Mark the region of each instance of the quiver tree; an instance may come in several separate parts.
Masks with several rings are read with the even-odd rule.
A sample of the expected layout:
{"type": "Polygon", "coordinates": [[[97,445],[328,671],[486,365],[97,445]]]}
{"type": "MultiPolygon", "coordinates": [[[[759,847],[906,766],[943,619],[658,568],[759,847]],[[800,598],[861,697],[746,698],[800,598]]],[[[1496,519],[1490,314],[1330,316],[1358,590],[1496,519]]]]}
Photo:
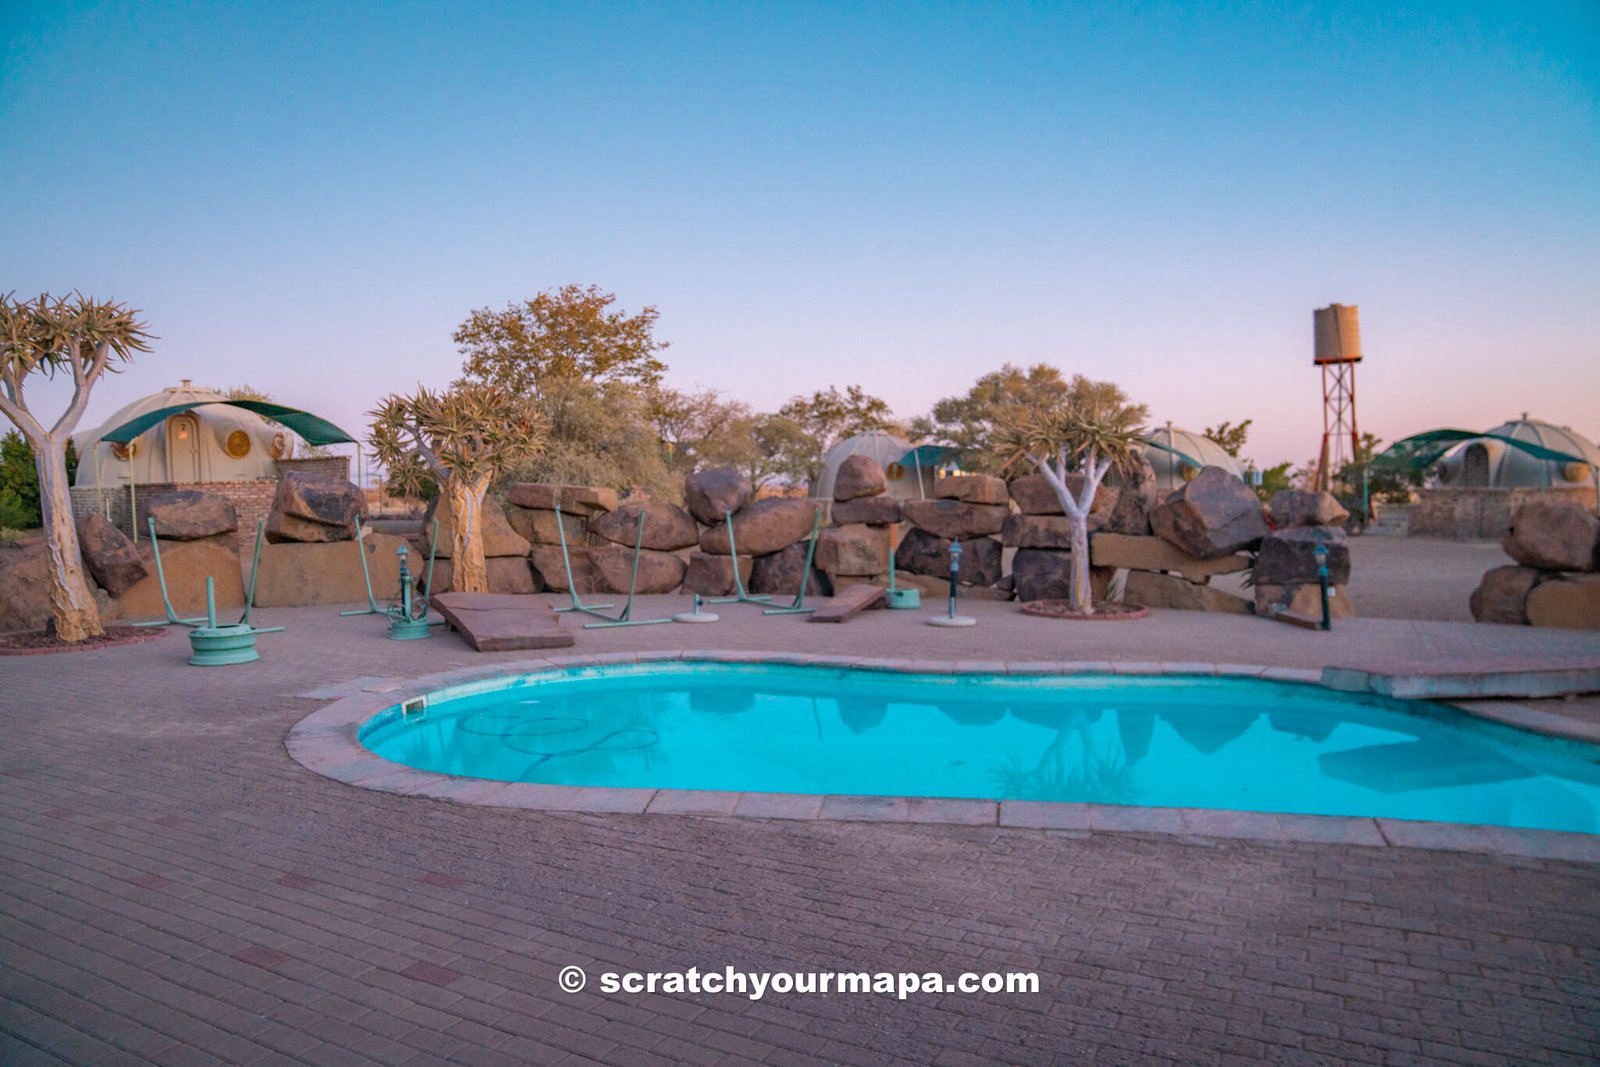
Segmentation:
{"type": "Polygon", "coordinates": [[[134,310],[118,303],[97,301],[77,293],[58,299],[45,293],[30,301],[16,301],[10,293],[0,298],[0,409],[31,445],[37,467],[42,521],[46,538],[52,617],[58,638],[66,642],[78,642],[103,634],[99,612],[84,572],[72,513],[65,450],[88,402],[93,387],[114,362],[130,360],[135,352],[149,351],[147,331],[134,310]],[[25,381],[37,371],[52,377],[59,371],[70,374],[74,390],[65,411],[49,426],[31,411],[25,396],[25,381]]]}
{"type": "Polygon", "coordinates": [[[995,425],[991,446],[1003,470],[1030,466],[1046,478],[1056,494],[1069,521],[1072,561],[1069,597],[1073,612],[1093,615],[1087,523],[1097,490],[1113,468],[1128,470],[1135,465],[1134,451],[1140,442],[1147,410],[1144,405],[1132,405],[1116,385],[1075,376],[1065,395],[1052,403],[1019,407],[1005,412],[995,425]]]}
{"type": "Polygon", "coordinates": [[[502,386],[482,383],[459,383],[447,391],[435,392],[419,386],[415,396],[389,395],[369,415],[374,419],[368,440],[378,460],[388,468],[391,487],[407,494],[418,492],[429,479],[437,483],[450,517],[453,590],[475,592],[487,591],[482,512],[486,492],[493,478],[511,465],[540,453],[546,442],[545,422],[532,401],[502,386]]]}

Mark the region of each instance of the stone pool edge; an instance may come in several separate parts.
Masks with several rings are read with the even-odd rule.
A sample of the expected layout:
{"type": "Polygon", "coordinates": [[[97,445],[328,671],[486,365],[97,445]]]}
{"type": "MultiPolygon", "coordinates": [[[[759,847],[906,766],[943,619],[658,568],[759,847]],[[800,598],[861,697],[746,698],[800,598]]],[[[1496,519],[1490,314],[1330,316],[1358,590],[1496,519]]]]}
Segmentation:
{"type": "MultiPolygon", "coordinates": [[[[356,735],[362,723],[391,706],[416,696],[512,675],[566,668],[677,660],[784,664],[925,673],[1180,675],[1245,677],[1322,686],[1322,671],[1192,662],[929,661],[788,653],[686,650],[539,657],[404,679],[365,679],[300,695],[332,702],[299,720],[283,742],[290,758],[314,773],[359,788],[495,808],[581,813],[713,816],[1000,827],[1078,832],[1128,832],[1256,841],[1434,849],[1600,863],[1600,835],[1384,818],[1267,813],[1037,801],[799,794],[563,786],[456,777],[396,765],[361,746],[356,735]]],[[[1501,701],[1493,709],[1461,708],[1465,713],[1544,734],[1573,738],[1571,730],[1540,729],[1557,716],[1519,714],[1515,701],[1501,701]]]]}

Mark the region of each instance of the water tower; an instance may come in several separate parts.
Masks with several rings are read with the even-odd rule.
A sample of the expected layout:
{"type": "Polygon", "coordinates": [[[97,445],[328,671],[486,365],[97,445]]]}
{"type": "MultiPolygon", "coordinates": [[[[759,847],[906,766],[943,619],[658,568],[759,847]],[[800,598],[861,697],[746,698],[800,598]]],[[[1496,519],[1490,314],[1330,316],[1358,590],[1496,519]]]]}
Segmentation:
{"type": "Polygon", "coordinates": [[[1316,474],[1315,488],[1328,491],[1334,473],[1355,460],[1359,446],[1356,412],[1355,365],[1362,360],[1357,306],[1334,304],[1314,311],[1314,362],[1322,368],[1324,407],[1324,429],[1316,474]]]}

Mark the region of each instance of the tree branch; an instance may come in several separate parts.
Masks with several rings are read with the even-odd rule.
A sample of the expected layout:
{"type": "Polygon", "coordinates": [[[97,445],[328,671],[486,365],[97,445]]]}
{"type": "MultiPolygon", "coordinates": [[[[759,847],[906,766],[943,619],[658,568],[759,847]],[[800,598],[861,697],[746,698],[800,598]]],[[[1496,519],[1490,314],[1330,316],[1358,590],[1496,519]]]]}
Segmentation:
{"type": "Polygon", "coordinates": [[[98,344],[87,368],[82,365],[80,342],[74,341],[71,346],[70,360],[74,379],[74,392],[71,402],[52,428],[51,434],[70,432],[76,425],[87,405],[90,392],[107,365],[111,351],[110,343],[102,341],[98,344]]]}
{"type": "MultiPolygon", "coordinates": [[[[13,395],[0,395],[0,414],[4,414],[19,430],[32,446],[37,450],[41,447],[47,435],[43,427],[22,404],[18,403],[13,395]]],[[[14,383],[8,381],[5,393],[9,394],[13,392],[14,383]]]]}
{"type": "Polygon", "coordinates": [[[407,423],[405,427],[412,437],[415,446],[414,454],[423,459],[441,485],[449,479],[450,473],[435,453],[425,442],[420,428],[414,424],[407,423]]]}

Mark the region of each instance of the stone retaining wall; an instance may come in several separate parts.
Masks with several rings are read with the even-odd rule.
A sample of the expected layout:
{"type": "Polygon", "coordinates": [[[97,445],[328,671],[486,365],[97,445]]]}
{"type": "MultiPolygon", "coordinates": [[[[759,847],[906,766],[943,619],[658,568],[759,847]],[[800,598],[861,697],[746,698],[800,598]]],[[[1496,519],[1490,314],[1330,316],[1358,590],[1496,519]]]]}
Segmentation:
{"type": "Polygon", "coordinates": [[[1423,490],[1420,499],[1411,509],[1407,531],[1408,536],[1424,536],[1463,540],[1499,540],[1509,527],[1511,512],[1522,503],[1540,496],[1551,495],[1571,500],[1593,510],[1596,503],[1594,488],[1520,488],[1506,489],[1484,488],[1441,488],[1423,490]]]}

